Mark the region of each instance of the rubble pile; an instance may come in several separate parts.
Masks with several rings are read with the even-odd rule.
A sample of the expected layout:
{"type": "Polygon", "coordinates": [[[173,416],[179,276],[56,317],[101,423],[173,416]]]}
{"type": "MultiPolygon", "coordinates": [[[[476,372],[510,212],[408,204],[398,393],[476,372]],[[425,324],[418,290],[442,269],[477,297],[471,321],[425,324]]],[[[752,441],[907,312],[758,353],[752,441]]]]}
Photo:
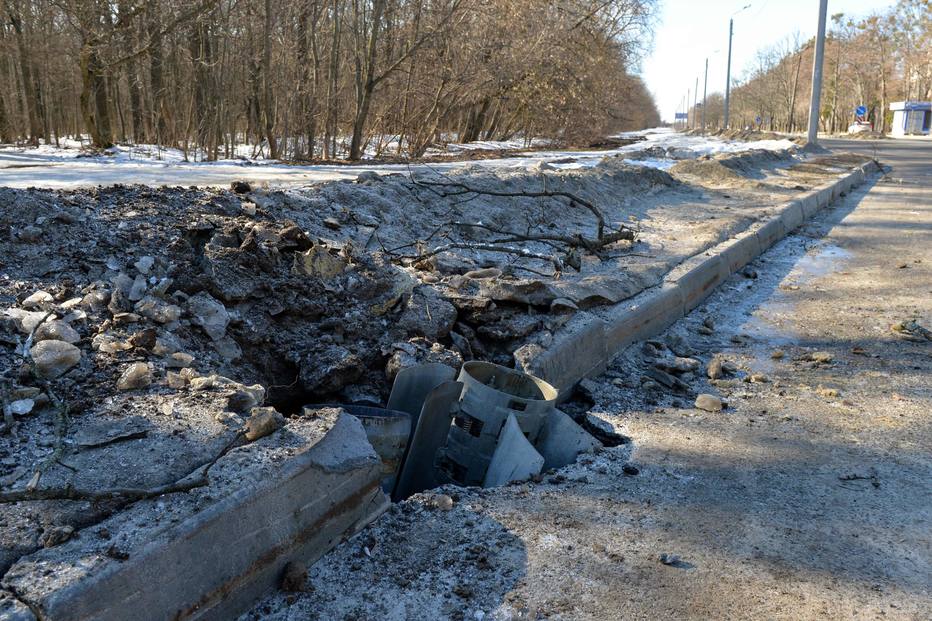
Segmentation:
{"type": "MultiPolygon", "coordinates": [[[[0,495],[60,490],[154,489],[182,480],[242,434],[250,441],[285,426],[309,404],[384,405],[394,379],[405,369],[435,362],[457,370],[471,359],[513,368],[513,351],[525,344],[548,348],[556,333],[580,310],[620,302],[659,282],[672,266],[748,226],[762,206],[743,201],[740,189],[725,207],[710,204],[708,188],[694,188],[661,171],[630,166],[615,158],[585,171],[465,172],[431,177],[439,188],[409,175],[363,175],[355,182],[333,182],[311,190],[267,191],[242,182],[227,190],[116,186],[67,192],[0,189],[0,396],[4,412],[0,437],[0,495]],[[632,233],[595,248],[590,242],[607,231],[632,233]],[[470,191],[456,189],[468,178],[470,191]]],[[[66,493],[43,499],[0,503],[0,571],[40,546],[54,546],[126,505],[123,499],[65,499],[66,493]]],[[[670,346],[646,372],[648,380],[676,390],[696,369],[687,355],[670,346]]],[[[533,450],[551,450],[542,436],[533,450]]],[[[569,423],[550,415],[554,427],[569,423]]],[[[571,417],[591,431],[584,417],[571,417]]]]}

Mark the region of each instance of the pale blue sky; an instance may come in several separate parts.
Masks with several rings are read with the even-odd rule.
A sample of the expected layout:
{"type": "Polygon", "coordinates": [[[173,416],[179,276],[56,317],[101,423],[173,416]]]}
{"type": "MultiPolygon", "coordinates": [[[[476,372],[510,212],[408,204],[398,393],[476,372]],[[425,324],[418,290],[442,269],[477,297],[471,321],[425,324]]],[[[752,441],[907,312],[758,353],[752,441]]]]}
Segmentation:
{"type": "MultiPolygon", "coordinates": [[[[657,25],[653,52],[643,61],[642,74],[655,98],[663,119],[671,121],[688,89],[693,90],[698,75],[700,100],[705,57],[709,56],[708,93],[724,91],[725,82],[729,17],[747,4],[749,0],[661,0],[660,20],[657,25]]],[[[804,39],[815,35],[818,17],[818,0],[750,0],[750,7],[734,16],[734,38],[732,56],[732,76],[740,77],[753,60],[758,49],[775,44],[798,31],[804,39]]],[[[895,4],[894,0],[828,0],[828,15],[841,12],[847,15],[860,16],[885,9],[895,4]]]]}

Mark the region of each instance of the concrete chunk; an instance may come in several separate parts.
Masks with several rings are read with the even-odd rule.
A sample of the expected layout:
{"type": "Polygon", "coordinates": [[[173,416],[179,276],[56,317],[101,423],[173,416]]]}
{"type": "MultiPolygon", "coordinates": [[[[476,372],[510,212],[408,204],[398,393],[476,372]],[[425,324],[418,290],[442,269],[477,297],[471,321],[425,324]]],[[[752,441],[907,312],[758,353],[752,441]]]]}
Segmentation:
{"type": "Polygon", "coordinates": [[[258,597],[277,586],[283,567],[293,559],[312,562],[378,515],[388,504],[379,487],[379,462],[358,419],[339,411],[324,411],[303,425],[318,425],[320,437],[280,432],[229,453],[211,471],[211,487],[139,502],[101,523],[113,536],[108,541],[89,533],[19,560],[4,576],[4,585],[14,591],[47,621],[74,621],[136,619],[231,619],[249,607],[258,597]],[[300,436],[307,448],[286,459],[294,450],[300,436]],[[120,557],[107,553],[108,546],[119,546],[120,557]]]}
{"type": "Polygon", "coordinates": [[[582,378],[602,371],[607,363],[609,355],[606,343],[606,325],[603,320],[588,312],[579,312],[560,331],[547,351],[525,346],[515,352],[515,357],[519,368],[525,372],[540,378],[557,388],[561,396],[565,396],[574,385],[582,378]]]}

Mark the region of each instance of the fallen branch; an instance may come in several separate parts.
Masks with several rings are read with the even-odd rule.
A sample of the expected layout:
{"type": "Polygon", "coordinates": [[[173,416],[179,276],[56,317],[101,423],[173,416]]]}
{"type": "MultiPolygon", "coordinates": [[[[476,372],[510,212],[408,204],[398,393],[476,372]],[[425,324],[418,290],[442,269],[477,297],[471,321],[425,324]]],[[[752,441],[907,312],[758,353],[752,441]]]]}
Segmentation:
{"type": "Polygon", "coordinates": [[[209,485],[209,470],[227,453],[238,446],[243,438],[244,432],[240,430],[233,439],[215,456],[178,481],[153,488],[114,488],[99,490],[85,490],[68,486],[59,488],[25,489],[0,492],[0,504],[28,501],[55,500],[88,501],[97,502],[107,500],[121,500],[131,502],[148,499],[168,494],[184,492],[209,485]]]}
{"type": "MultiPolygon", "coordinates": [[[[450,178],[442,172],[433,171],[445,181],[430,181],[416,178],[409,171],[409,179],[416,188],[425,188],[437,196],[446,197],[465,195],[522,198],[560,198],[568,200],[571,207],[581,206],[589,210],[597,219],[597,236],[593,239],[581,234],[532,233],[530,223],[526,232],[516,232],[480,222],[450,221],[435,228],[426,239],[414,241],[389,249],[378,240],[383,251],[401,260],[418,262],[453,249],[463,249],[505,253],[527,258],[542,260],[553,264],[556,272],[562,272],[565,264],[579,270],[582,264],[575,249],[584,249],[601,258],[605,247],[620,241],[636,241],[638,231],[622,224],[618,230],[607,233],[604,215],[596,205],[572,193],[556,190],[526,191],[505,191],[480,189],[450,178]],[[412,247],[419,249],[442,231],[454,228],[469,228],[480,229],[499,236],[482,242],[451,241],[414,256],[398,255],[397,251],[412,247]],[[535,242],[544,244],[564,253],[564,258],[532,252],[512,245],[521,242],[535,242]]],[[[449,240],[450,236],[448,230],[441,236],[449,240]]]]}
{"type": "Polygon", "coordinates": [[[506,237],[492,240],[488,243],[498,244],[503,243],[511,243],[523,241],[558,242],[574,247],[582,247],[592,252],[597,252],[607,245],[620,241],[633,241],[635,237],[635,230],[624,228],[594,240],[587,238],[581,234],[566,235],[518,233],[502,229],[481,223],[454,221],[449,225],[466,228],[477,228],[501,235],[505,235],[506,237]]]}
{"type": "Polygon", "coordinates": [[[601,240],[604,236],[605,220],[603,213],[596,205],[574,194],[563,191],[522,191],[516,192],[478,189],[461,182],[444,177],[447,181],[440,182],[417,180],[412,176],[412,182],[417,185],[432,188],[443,188],[438,194],[444,197],[472,194],[498,197],[521,198],[564,198],[568,200],[571,206],[579,205],[590,211],[595,217],[597,221],[597,239],[601,240]],[[446,188],[454,188],[448,192],[446,188]]]}
{"type": "Polygon", "coordinates": [[[485,243],[451,242],[437,247],[432,250],[421,253],[418,255],[404,258],[417,262],[423,261],[436,255],[454,249],[463,249],[506,253],[528,258],[541,260],[553,264],[557,271],[563,271],[563,265],[558,257],[535,253],[525,249],[508,246],[503,246],[485,243]]]}

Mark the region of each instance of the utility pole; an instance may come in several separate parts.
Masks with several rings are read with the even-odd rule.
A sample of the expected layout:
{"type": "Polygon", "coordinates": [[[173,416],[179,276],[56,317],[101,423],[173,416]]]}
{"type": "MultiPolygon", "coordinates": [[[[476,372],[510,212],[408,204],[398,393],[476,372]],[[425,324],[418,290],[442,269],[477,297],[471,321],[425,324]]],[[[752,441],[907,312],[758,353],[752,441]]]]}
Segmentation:
{"type": "Polygon", "coordinates": [[[690,91],[688,88],[685,101],[685,111],[686,117],[684,121],[684,129],[689,130],[689,109],[690,95],[690,91]]]}
{"type": "Polygon", "coordinates": [[[730,18],[729,23],[729,36],[727,62],[726,79],[726,86],[724,104],[724,122],[723,120],[724,129],[728,129],[729,123],[730,84],[730,75],[732,51],[733,23],[733,18],[730,18]]]}
{"type": "Polygon", "coordinates": [[[698,75],[697,75],[695,84],[695,88],[693,92],[693,129],[696,129],[698,126],[697,105],[698,101],[698,75]]]}
{"type": "Polygon", "coordinates": [[[822,85],[823,63],[825,40],[827,5],[827,0],[820,0],[818,27],[813,64],[812,79],[812,89],[809,114],[808,143],[814,145],[818,143],[818,132],[820,113],[820,101],[822,85]]]}
{"type": "Polygon", "coordinates": [[[733,16],[750,7],[751,5],[747,4],[733,14],[729,20],[729,36],[727,62],[725,99],[724,104],[724,129],[728,129],[729,123],[730,86],[730,77],[732,54],[733,24],[733,16]]]}
{"type": "Polygon", "coordinates": [[[702,131],[705,132],[706,126],[706,103],[708,70],[708,58],[706,58],[705,65],[704,81],[702,109],[701,117],[702,125],[702,131]]]}

